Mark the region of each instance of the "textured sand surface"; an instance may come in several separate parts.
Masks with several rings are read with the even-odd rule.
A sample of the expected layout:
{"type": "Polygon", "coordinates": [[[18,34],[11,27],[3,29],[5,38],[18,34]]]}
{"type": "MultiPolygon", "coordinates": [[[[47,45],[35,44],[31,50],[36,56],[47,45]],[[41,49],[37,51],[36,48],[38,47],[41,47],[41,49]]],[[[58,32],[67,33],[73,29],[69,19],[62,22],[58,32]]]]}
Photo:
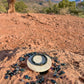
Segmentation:
{"type": "MultiPolygon", "coordinates": [[[[23,78],[24,75],[27,74],[33,78],[32,80],[36,80],[35,76],[39,74],[31,71],[32,70],[26,69],[26,70],[20,78],[20,75],[15,76],[11,79],[5,80],[4,78],[4,74],[7,72],[5,71],[12,68],[10,66],[14,63],[16,63],[17,59],[24,54],[30,52],[34,51],[41,52],[45,52],[51,56],[55,56],[55,52],[56,53],[58,54],[56,55],[60,61],[61,62],[63,62],[67,64],[63,69],[65,72],[66,77],[63,79],[57,79],[55,80],[59,83],[57,84],[83,84],[84,82],[84,43],[84,19],[75,16],[67,15],[57,15],[39,14],[32,14],[34,13],[26,14],[21,14],[15,13],[17,14],[0,14],[0,84],[24,84],[24,82],[20,82],[19,79],[23,78]],[[81,77],[83,78],[79,80],[79,77],[81,77]]],[[[52,78],[53,71],[49,70],[48,74],[45,75],[45,79],[47,79],[47,77],[52,78]]],[[[44,84],[50,84],[52,83],[47,83],[46,80],[44,84]]],[[[24,80],[27,81],[29,80],[24,80]]]]}

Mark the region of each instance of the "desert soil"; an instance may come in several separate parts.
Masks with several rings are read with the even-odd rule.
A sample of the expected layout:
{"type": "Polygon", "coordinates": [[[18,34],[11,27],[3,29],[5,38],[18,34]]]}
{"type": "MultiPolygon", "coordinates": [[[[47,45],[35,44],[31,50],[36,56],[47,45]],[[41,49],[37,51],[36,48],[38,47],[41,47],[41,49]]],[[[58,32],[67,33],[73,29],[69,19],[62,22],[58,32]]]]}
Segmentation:
{"type": "MultiPolygon", "coordinates": [[[[55,77],[55,79],[58,83],[59,84],[84,84],[84,18],[80,18],[76,16],[66,15],[53,15],[36,13],[22,14],[14,13],[16,14],[0,14],[0,84],[23,84],[25,83],[18,80],[21,78],[24,78],[22,77],[26,74],[30,74],[28,75],[34,78],[31,80],[36,80],[35,76],[38,74],[29,70],[26,70],[20,78],[20,76],[20,75],[15,76],[11,79],[4,79],[4,76],[7,70],[12,68],[10,66],[18,60],[18,58],[24,54],[31,52],[45,52],[51,56],[57,56],[61,63],[62,62],[66,63],[66,65],[63,69],[65,72],[66,77],[63,79],[58,78],[57,80],[55,77]],[[57,55],[54,54],[57,53],[57,55]]],[[[48,74],[45,75],[45,80],[49,75],[49,78],[52,78],[53,71],[49,70],[48,74]]],[[[46,83],[46,82],[42,84],[52,84],[50,83],[46,83]]]]}

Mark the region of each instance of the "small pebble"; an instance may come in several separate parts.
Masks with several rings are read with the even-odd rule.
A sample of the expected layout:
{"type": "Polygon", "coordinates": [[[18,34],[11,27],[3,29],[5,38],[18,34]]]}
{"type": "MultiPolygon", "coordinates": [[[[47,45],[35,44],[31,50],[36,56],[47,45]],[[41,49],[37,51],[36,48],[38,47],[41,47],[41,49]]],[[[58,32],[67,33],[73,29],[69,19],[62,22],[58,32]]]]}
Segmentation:
{"type": "Polygon", "coordinates": [[[7,75],[6,74],[5,79],[8,79],[9,76],[7,75]]]}
{"type": "Polygon", "coordinates": [[[19,72],[17,70],[13,70],[13,74],[15,75],[19,72]]]}
{"type": "Polygon", "coordinates": [[[14,70],[19,71],[20,69],[20,67],[18,67],[14,70]]]}
{"type": "Polygon", "coordinates": [[[20,81],[25,82],[23,79],[20,79],[20,81]]]}
{"type": "Polygon", "coordinates": [[[54,73],[53,77],[59,78],[59,76],[55,74],[54,73]]]}
{"type": "Polygon", "coordinates": [[[56,63],[54,63],[53,66],[56,67],[56,63]]]}
{"type": "Polygon", "coordinates": [[[54,59],[54,62],[60,63],[61,62],[56,59],[54,59]]]}
{"type": "Polygon", "coordinates": [[[14,74],[12,71],[11,73],[8,74],[12,77],[14,74]]]}
{"type": "Polygon", "coordinates": [[[59,75],[61,75],[65,73],[64,71],[60,71],[59,75]]]}
{"type": "Polygon", "coordinates": [[[14,66],[18,66],[18,64],[14,64],[14,66]]]}
{"type": "Polygon", "coordinates": [[[7,73],[10,73],[12,71],[8,70],[7,69],[7,73]]]}
{"type": "Polygon", "coordinates": [[[24,71],[23,67],[22,69],[19,70],[23,72],[24,72],[24,71]]]}
{"type": "Polygon", "coordinates": [[[53,70],[55,70],[55,68],[53,67],[50,68],[53,70]]]}
{"type": "Polygon", "coordinates": [[[53,84],[57,84],[55,80],[51,79],[51,81],[53,84]]]}
{"type": "Polygon", "coordinates": [[[66,64],[65,63],[61,63],[61,66],[65,66],[66,64]]]}
{"type": "Polygon", "coordinates": [[[19,58],[20,61],[24,61],[26,59],[22,57],[19,58]]]}
{"type": "Polygon", "coordinates": [[[29,84],[29,82],[26,82],[26,84],[29,84]]]}
{"type": "Polygon", "coordinates": [[[23,76],[26,78],[24,79],[28,79],[28,75],[23,76]]]}
{"type": "Polygon", "coordinates": [[[61,77],[59,78],[63,79],[63,77],[61,77]]]}
{"type": "Polygon", "coordinates": [[[37,84],[33,81],[31,81],[30,84],[37,84]]]}
{"type": "Polygon", "coordinates": [[[26,77],[24,78],[30,80],[32,78],[27,75],[23,76],[26,77]]]}

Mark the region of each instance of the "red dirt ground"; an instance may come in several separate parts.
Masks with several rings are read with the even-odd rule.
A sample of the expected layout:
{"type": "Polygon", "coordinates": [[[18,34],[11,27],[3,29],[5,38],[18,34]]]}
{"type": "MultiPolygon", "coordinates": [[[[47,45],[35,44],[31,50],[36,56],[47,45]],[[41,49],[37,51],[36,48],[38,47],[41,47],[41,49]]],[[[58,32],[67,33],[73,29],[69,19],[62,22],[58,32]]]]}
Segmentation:
{"type": "MultiPolygon", "coordinates": [[[[17,62],[14,60],[16,60],[23,54],[27,52],[36,51],[49,52],[52,50],[54,51],[51,53],[47,53],[52,56],[53,56],[53,52],[56,53],[57,51],[59,59],[61,62],[65,62],[67,63],[67,67],[64,68],[67,78],[63,80],[58,79],[57,81],[60,81],[60,84],[79,84],[83,84],[84,80],[80,81],[79,79],[80,75],[82,77],[84,77],[84,39],[84,18],[80,18],[75,16],[67,15],[58,15],[40,14],[33,13],[25,14],[21,14],[15,13],[17,14],[0,14],[0,61],[1,59],[0,64],[0,84],[3,84],[3,80],[4,82],[4,84],[24,84],[25,83],[20,83],[18,80],[20,77],[15,77],[9,81],[10,80],[4,80],[4,73],[5,73],[8,68],[9,70],[8,66],[9,66],[15,62],[17,62]],[[17,80],[15,79],[17,78],[17,80]],[[65,80],[65,83],[64,82],[65,80]]],[[[30,72],[26,71],[28,72],[33,73],[29,71],[30,72]]],[[[33,76],[31,74],[29,75],[33,76]]],[[[45,84],[47,84],[46,82],[45,84]]],[[[50,84],[49,82],[48,84],[50,84]]],[[[36,76],[36,73],[35,74],[36,76]]]]}

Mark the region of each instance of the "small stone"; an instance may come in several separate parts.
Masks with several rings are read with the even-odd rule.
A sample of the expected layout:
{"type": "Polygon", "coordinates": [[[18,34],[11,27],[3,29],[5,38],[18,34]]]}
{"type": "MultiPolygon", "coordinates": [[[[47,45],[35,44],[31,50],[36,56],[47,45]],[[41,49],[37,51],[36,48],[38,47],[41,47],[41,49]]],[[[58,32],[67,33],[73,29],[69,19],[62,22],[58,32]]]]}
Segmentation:
{"type": "Polygon", "coordinates": [[[55,68],[53,67],[50,68],[53,70],[55,70],[55,68]]]}
{"type": "Polygon", "coordinates": [[[54,59],[54,62],[60,63],[61,62],[56,59],[54,59]]]}
{"type": "Polygon", "coordinates": [[[26,84],[29,84],[29,82],[26,82],[26,84]]]}
{"type": "Polygon", "coordinates": [[[32,77],[28,77],[28,80],[32,79],[30,78],[32,77]]]}
{"type": "Polygon", "coordinates": [[[11,76],[13,76],[15,74],[12,72],[8,74],[11,76]]]}
{"type": "Polygon", "coordinates": [[[65,63],[61,63],[61,66],[65,66],[66,64],[65,63]]]}
{"type": "Polygon", "coordinates": [[[59,75],[61,75],[65,73],[64,71],[60,71],[59,75]]]}
{"type": "Polygon", "coordinates": [[[22,72],[26,71],[22,68],[22,69],[19,70],[22,72]]]}
{"type": "Polygon", "coordinates": [[[30,80],[32,78],[27,75],[23,76],[26,77],[24,78],[30,80]]]}
{"type": "Polygon", "coordinates": [[[18,66],[18,64],[14,64],[14,66],[18,66]]]}
{"type": "Polygon", "coordinates": [[[22,79],[20,79],[21,82],[26,82],[22,79]]]}
{"type": "Polygon", "coordinates": [[[37,84],[33,81],[31,81],[30,84],[37,84]]]}
{"type": "Polygon", "coordinates": [[[52,76],[58,78],[60,77],[56,74],[55,74],[52,76]]]}
{"type": "Polygon", "coordinates": [[[59,78],[63,79],[63,77],[61,77],[59,78]]]}
{"type": "Polygon", "coordinates": [[[56,63],[54,63],[53,66],[56,67],[56,63]]]}
{"type": "Polygon", "coordinates": [[[10,73],[12,71],[8,70],[7,69],[7,73],[10,73]]]}
{"type": "Polygon", "coordinates": [[[15,75],[19,72],[16,70],[14,70],[13,73],[15,75]]]}
{"type": "Polygon", "coordinates": [[[28,79],[28,75],[23,76],[26,78],[24,79],[28,79]]]}
{"type": "Polygon", "coordinates": [[[44,82],[44,78],[43,77],[39,80],[42,82],[44,82]]]}
{"type": "Polygon", "coordinates": [[[8,74],[12,71],[8,70],[7,69],[7,73],[4,75],[10,75],[8,74]]]}
{"type": "Polygon", "coordinates": [[[37,79],[40,77],[36,76],[36,80],[37,79]]]}
{"type": "Polygon", "coordinates": [[[20,61],[24,61],[26,59],[22,57],[19,58],[20,61]]]}
{"type": "Polygon", "coordinates": [[[53,84],[57,84],[55,80],[51,79],[51,81],[53,84]]]}
{"type": "Polygon", "coordinates": [[[61,70],[61,66],[59,65],[57,66],[55,67],[57,68],[55,68],[57,72],[60,70],[61,70]]]}
{"type": "Polygon", "coordinates": [[[8,79],[9,76],[7,75],[6,74],[5,79],[8,79]]]}
{"type": "Polygon", "coordinates": [[[36,84],[39,84],[39,81],[37,79],[36,84]]]}
{"type": "Polygon", "coordinates": [[[19,71],[20,69],[20,67],[18,67],[14,70],[19,71]]]}

